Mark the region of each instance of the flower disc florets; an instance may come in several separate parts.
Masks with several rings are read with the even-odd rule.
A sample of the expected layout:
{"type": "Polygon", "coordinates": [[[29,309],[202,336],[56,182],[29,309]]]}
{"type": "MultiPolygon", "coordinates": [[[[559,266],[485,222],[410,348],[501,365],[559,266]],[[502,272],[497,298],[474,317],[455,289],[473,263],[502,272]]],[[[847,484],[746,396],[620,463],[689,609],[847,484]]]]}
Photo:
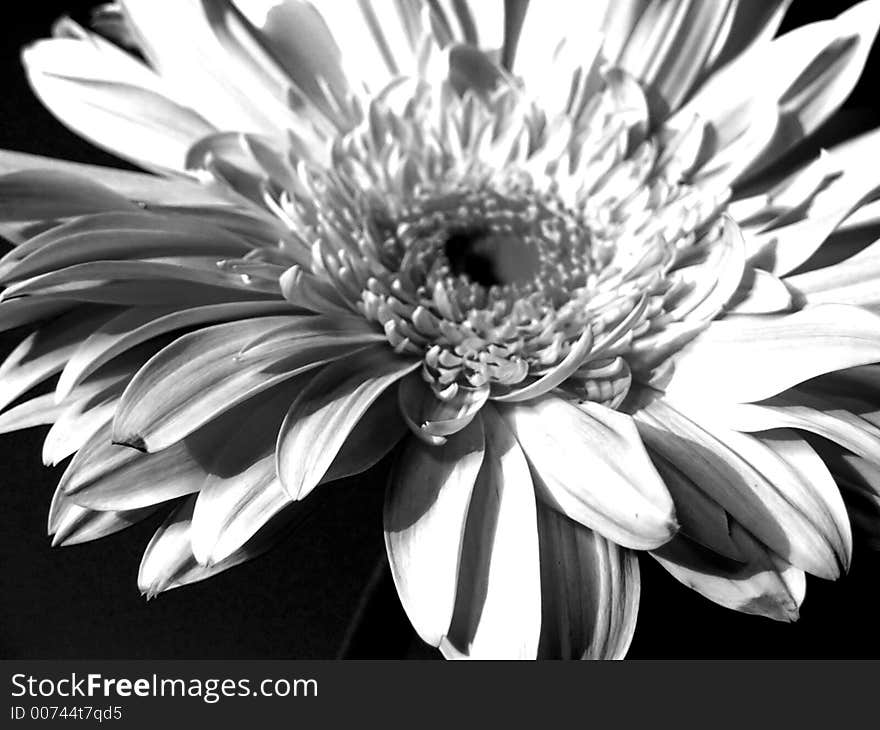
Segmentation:
{"type": "Polygon", "coordinates": [[[640,359],[632,347],[637,338],[657,332],[688,313],[674,301],[692,293],[693,287],[669,273],[686,258],[698,259],[721,230],[712,221],[717,202],[702,190],[698,196],[658,154],[658,143],[648,137],[643,122],[644,102],[637,84],[617,71],[606,78],[607,90],[585,105],[549,118],[507,79],[499,79],[491,90],[455,89],[450,81],[435,89],[419,81],[398,80],[376,98],[353,131],[339,137],[332,147],[333,169],[319,173],[301,165],[299,178],[308,195],[292,195],[284,208],[313,252],[311,270],[331,297],[379,324],[395,350],[423,357],[423,376],[441,401],[458,396],[459,387],[502,401],[523,400],[563,386],[573,398],[617,406],[627,394],[634,366],[650,373],[659,362],[640,359]]]}

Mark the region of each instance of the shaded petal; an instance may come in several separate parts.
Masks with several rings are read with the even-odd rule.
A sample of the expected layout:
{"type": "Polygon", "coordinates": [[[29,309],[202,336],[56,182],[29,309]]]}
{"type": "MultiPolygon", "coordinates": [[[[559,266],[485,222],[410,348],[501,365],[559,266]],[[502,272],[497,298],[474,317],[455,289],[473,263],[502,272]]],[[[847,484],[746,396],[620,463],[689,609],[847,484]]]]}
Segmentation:
{"type": "Polygon", "coordinates": [[[0,368],[0,408],[4,408],[31,388],[53,375],[60,372],[81,341],[113,316],[116,312],[107,308],[92,307],[79,309],[63,316],[25,338],[6,358],[0,368]]]}
{"type": "Polygon", "coordinates": [[[702,411],[686,410],[658,399],[638,411],[635,416],[642,437],[649,448],[671,463],[762,542],[793,565],[819,577],[836,578],[849,561],[849,543],[840,519],[839,496],[823,481],[804,480],[803,470],[789,462],[789,453],[784,458],[770,446],[751,436],[728,429],[702,411]]]}
{"type": "Polygon", "coordinates": [[[298,374],[354,352],[372,341],[374,333],[362,323],[353,328],[321,316],[270,316],[211,326],[183,336],[159,352],[135,375],[123,394],[114,422],[114,442],[136,445],[148,451],[156,451],[176,442],[212,418],[258,393],[298,374]],[[266,353],[242,351],[254,339],[276,330],[283,325],[289,325],[287,350],[273,349],[266,353]]]}
{"type": "Polygon", "coordinates": [[[302,127],[287,105],[289,86],[285,75],[251,39],[240,22],[238,28],[233,27],[240,18],[227,2],[202,3],[198,0],[179,0],[175,5],[174,23],[170,23],[166,11],[148,0],[125,0],[121,4],[141,50],[160,75],[183,98],[218,128],[261,133],[283,137],[286,128],[302,127]]]}
{"type": "Polygon", "coordinates": [[[136,206],[125,197],[99,183],[84,176],[61,170],[21,170],[2,175],[0,179],[0,221],[25,221],[44,220],[121,210],[137,210],[136,206]]]}
{"type": "Polygon", "coordinates": [[[142,558],[138,575],[138,586],[142,593],[151,598],[162,592],[204,580],[261,554],[270,549],[286,525],[286,521],[282,517],[226,559],[206,567],[198,564],[190,548],[190,529],[195,497],[190,497],[174,510],[156,532],[147,547],[142,558]]]}
{"type": "Polygon", "coordinates": [[[406,425],[400,415],[397,396],[393,387],[385,390],[358,421],[348,436],[322,479],[322,483],[344,478],[367,470],[377,463],[391,451],[395,445],[403,439],[407,431],[406,425]]]}
{"type": "Polygon", "coordinates": [[[242,256],[252,249],[243,240],[220,228],[215,227],[206,221],[189,220],[182,217],[167,217],[139,211],[102,213],[82,217],[54,228],[22,244],[3,257],[3,280],[7,282],[35,276],[78,264],[116,259],[141,259],[189,256],[215,256],[219,259],[242,256]]]}
{"type": "Polygon", "coordinates": [[[243,4],[242,10],[249,17],[255,28],[256,35],[286,74],[295,89],[332,117],[332,109],[342,101],[346,101],[350,92],[347,78],[342,65],[342,54],[324,19],[311,3],[298,0],[284,0],[276,3],[261,17],[255,12],[249,13],[247,4],[243,4]]]}
{"type": "Polygon", "coordinates": [[[676,109],[685,98],[707,63],[714,47],[724,29],[731,3],[718,1],[706,3],[701,0],[683,0],[679,2],[654,2],[647,8],[635,24],[617,63],[647,86],[657,112],[661,117],[676,109]]]}
{"type": "Polygon", "coordinates": [[[272,518],[292,502],[277,480],[274,455],[277,433],[290,403],[308,382],[307,374],[259,395],[245,404],[248,409],[241,414],[237,428],[213,445],[214,453],[207,465],[205,478],[200,488],[193,512],[189,531],[192,553],[202,566],[220,562],[238,549],[272,518]]]}
{"type": "Polygon", "coordinates": [[[287,309],[283,302],[261,301],[257,302],[236,302],[210,305],[180,310],[168,308],[140,308],[127,310],[107,322],[85,338],[70,358],[60,376],[56,389],[57,397],[64,397],[87,376],[118,355],[157,336],[179,329],[217,321],[244,319],[262,315],[281,314],[287,309]]]}
{"type": "Polygon", "coordinates": [[[806,304],[813,305],[828,303],[845,304],[870,308],[874,311],[880,310],[880,242],[875,242],[855,255],[839,263],[787,277],[785,282],[806,304]]]}
{"type": "Polygon", "coordinates": [[[483,461],[484,439],[482,423],[477,419],[460,432],[451,436],[443,446],[433,447],[411,437],[401,452],[390,479],[385,501],[384,523],[385,539],[392,575],[403,606],[415,630],[429,644],[437,647],[448,632],[452,621],[467,514],[474,486],[483,461]]]}
{"type": "Polygon", "coordinates": [[[730,560],[717,554],[682,535],[677,535],[674,539],[651,554],[669,573],[686,586],[723,607],[746,613],[759,615],[781,621],[796,621],[799,615],[799,607],[804,598],[806,583],[804,572],[791,566],[756,540],[737,523],[732,521],[730,525],[730,538],[735,544],[741,557],[739,561],[730,560]]]}
{"type": "Polygon", "coordinates": [[[820,403],[806,401],[799,389],[792,389],[784,394],[757,404],[739,404],[727,405],[715,410],[718,417],[728,426],[739,431],[752,432],[781,428],[795,428],[816,434],[832,441],[860,456],[870,460],[880,460],[880,429],[846,410],[832,411],[829,403],[827,409],[815,407],[820,403]]]}
{"type": "Polygon", "coordinates": [[[117,532],[145,519],[155,512],[160,507],[151,506],[140,509],[121,511],[103,511],[93,510],[76,504],[62,489],[60,484],[53,497],[48,518],[48,533],[52,538],[52,546],[67,546],[95,540],[117,532]]]}
{"type": "Polygon", "coordinates": [[[816,23],[793,30],[770,43],[768,62],[799,69],[799,74],[779,98],[780,126],[771,148],[774,154],[758,166],[765,167],[787,150],[812,133],[842,105],[860,78],[880,24],[880,5],[872,0],[867,0],[851,7],[832,20],[816,23]]]}
{"type": "Polygon", "coordinates": [[[276,468],[284,489],[296,500],[302,499],[320,482],[356,424],[378,398],[398,380],[419,366],[419,362],[399,357],[386,345],[378,345],[327,366],[307,385],[290,407],[278,435],[276,468]]]}
{"type": "Polygon", "coordinates": [[[735,561],[740,561],[742,557],[740,550],[730,536],[730,516],[724,508],[701,488],[697,483],[672,462],[668,460],[657,451],[652,451],[651,456],[654,464],[665,483],[673,499],[680,528],[678,534],[709,549],[718,554],[735,561]]]}
{"type": "MultiPolygon", "coordinates": [[[[98,183],[130,200],[157,205],[175,205],[180,206],[209,205],[224,202],[221,191],[189,179],[160,177],[156,175],[72,162],[7,150],[0,150],[0,173],[6,174],[23,171],[46,172],[76,176],[98,183]]],[[[28,188],[35,193],[36,189],[28,188]]]]}
{"type": "Polygon", "coordinates": [[[628,650],[635,628],[640,596],[640,578],[636,555],[539,503],[538,514],[543,615],[539,656],[543,658],[586,659],[622,659],[628,650]]]}
{"type": "Polygon", "coordinates": [[[528,403],[498,406],[500,412],[513,431],[529,461],[540,497],[570,517],[622,545],[639,549],[655,547],[670,539],[676,529],[671,498],[645,451],[633,422],[629,416],[593,403],[585,403],[575,406],[552,395],[528,403]]]}
{"type": "Polygon", "coordinates": [[[758,47],[767,43],[775,36],[784,16],[791,4],[791,0],[738,0],[729,4],[731,16],[729,28],[724,32],[720,33],[709,59],[709,64],[704,70],[704,75],[710,76],[712,72],[743,53],[753,51],[758,47]]]}
{"type": "Polygon", "coordinates": [[[239,424],[242,414],[240,410],[210,424],[186,439],[156,453],[148,454],[111,442],[109,423],[97,430],[79,450],[61,477],[60,486],[77,504],[99,510],[130,510],[148,506],[196,492],[200,489],[207,475],[207,468],[217,444],[239,424]],[[232,415],[238,416],[238,421],[232,419],[232,415]]]}
{"type": "Polygon", "coordinates": [[[112,419],[120,395],[124,387],[125,378],[118,378],[117,382],[88,397],[79,398],[68,404],[58,416],[44,439],[42,454],[43,463],[48,466],[56,465],[82,447],[94,433],[112,419]]]}

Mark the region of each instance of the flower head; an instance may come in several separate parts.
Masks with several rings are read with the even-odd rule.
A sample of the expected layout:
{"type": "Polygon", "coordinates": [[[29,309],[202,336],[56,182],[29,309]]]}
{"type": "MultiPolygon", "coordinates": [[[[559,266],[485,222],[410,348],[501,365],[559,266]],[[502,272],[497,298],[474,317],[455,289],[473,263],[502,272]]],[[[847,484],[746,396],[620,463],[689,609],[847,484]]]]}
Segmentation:
{"type": "Polygon", "coordinates": [[[95,20],[104,37],[65,19],[23,54],[29,78],[42,101],[71,128],[155,175],[95,169],[6,154],[0,188],[3,233],[17,244],[0,262],[0,324],[35,328],[0,368],[3,431],[51,422],[43,454],[48,464],[71,457],[51,507],[50,530],[59,544],[105,536],[164,506],[171,511],[144,553],[139,585],[149,595],[207,577],[257,554],[304,509],[314,488],[369,469],[394,452],[383,519],[389,564],[401,601],[417,633],[450,657],[619,657],[630,645],[639,599],[638,551],[646,551],[680,581],[722,606],[783,620],[796,619],[807,573],[831,580],[848,567],[852,546],[850,515],[876,535],[880,438],[875,404],[880,373],[877,244],[827,266],[813,256],[836,232],[875,223],[870,201],[880,181],[860,160],[880,148],[874,132],[785,170],[786,154],[835,112],[857,81],[880,20],[880,4],[869,0],[832,19],[774,37],[788,3],[665,1],[608,4],[509,2],[278,2],[179,2],[171,24],[162,3],[127,0],[101,7],[95,20]],[[55,392],[14,403],[32,387],[56,374],[55,392]]]}

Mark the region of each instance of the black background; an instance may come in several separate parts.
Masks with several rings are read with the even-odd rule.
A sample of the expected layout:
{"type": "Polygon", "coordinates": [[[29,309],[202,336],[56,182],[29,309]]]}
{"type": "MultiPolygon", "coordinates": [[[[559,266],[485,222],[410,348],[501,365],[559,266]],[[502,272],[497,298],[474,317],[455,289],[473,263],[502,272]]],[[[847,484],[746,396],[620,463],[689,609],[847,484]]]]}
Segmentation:
{"type": "MultiPolygon", "coordinates": [[[[336,655],[360,594],[383,548],[381,533],[382,469],[318,492],[319,513],[267,555],[203,583],[164,594],[148,603],[137,593],[136,578],[140,554],[161,519],[157,517],[109,538],[79,546],[51,549],[44,530],[49,501],[60,471],[41,467],[40,450],[45,428],[0,437],[0,658],[328,658],[336,655]]],[[[850,573],[834,584],[810,578],[800,621],[786,625],[721,609],[680,585],[649,559],[642,560],[643,590],[638,627],[630,654],[632,658],[880,657],[875,586],[880,578],[880,555],[857,545],[850,573]]],[[[66,10],[82,20],[93,2],[32,2],[6,3],[0,14],[0,147],[99,164],[125,165],[76,138],[42,109],[27,87],[18,57],[21,45],[47,34],[51,21],[66,10]]],[[[384,582],[348,655],[358,657],[433,656],[414,641],[388,582],[384,582]]],[[[834,128],[820,131],[820,142],[880,124],[880,104],[875,91],[880,72],[880,54],[876,48],[860,83],[834,128]]],[[[804,3],[789,12],[784,28],[835,15],[851,2],[804,3]]],[[[9,350],[22,333],[0,336],[0,354],[9,350]]]]}

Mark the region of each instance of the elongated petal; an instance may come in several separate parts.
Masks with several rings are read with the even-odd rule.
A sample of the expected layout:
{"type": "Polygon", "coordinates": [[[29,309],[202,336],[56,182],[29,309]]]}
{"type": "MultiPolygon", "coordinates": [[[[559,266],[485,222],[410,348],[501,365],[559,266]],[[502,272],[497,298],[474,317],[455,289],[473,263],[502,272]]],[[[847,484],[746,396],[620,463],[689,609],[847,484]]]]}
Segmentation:
{"type": "Polygon", "coordinates": [[[637,559],[634,553],[621,547],[539,503],[538,508],[543,615],[539,656],[546,658],[585,659],[622,659],[626,653],[634,633],[640,596],[640,579],[637,559]]]}
{"type": "Polygon", "coordinates": [[[61,398],[95,370],[121,353],[153,338],[172,331],[215,321],[245,318],[262,315],[279,315],[284,313],[286,307],[281,302],[263,301],[259,302],[237,302],[176,310],[165,308],[149,308],[129,309],[106,323],[86,338],[73,354],[59,377],[56,392],[61,398]]]}
{"type": "Polygon", "coordinates": [[[242,256],[251,249],[243,240],[205,221],[192,221],[182,217],[172,218],[140,212],[116,212],[91,215],[53,229],[16,248],[4,261],[13,263],[8,268],[4,267],[3,277],[6,282],[31,277],[81,263],[119,259],[142,259],[187,256],[215,256],[219,259],[242,256]]]}
{"type": "Polygon", "coordinates": [[[120,381],[91,397],[82,398],[68,405],[55,421],[44,439],[42,456],[44,465],[55,466],[82,447],[95,432],[111,420],[124,385],[124,381],[120,381]]]}
{"type": "Polygon", "coordinates": [[[397,356],[389,347],[378,345],[323,369],[299,395],[288,411],[279,433],[277,447],[277,471],[285,490],[295,499],[302,499],[321,481],[351,431],[373,403],[398,380],[419,366],[418,362],[397,356]]]}
{"type": "MultiPolygon", "coordinates": [[[[110,442],[110,427],[106,424],[93,434],[79,450],[62,476],[60,485],[76,504],[99,510],[131,510],[153,505],[198,491],[205,479],[210,450],[214,447],[214,438],[206,438],[203,444],[194,438],[189,444],[182,442],[160,452],[148,454],[110,442]]],[[[213,433],[218,429],[210,429],[209,433],[213,433]]]]}
{"type": "Polygon", "coordinates": [[[337,326],[335,321],[320,317],[277,316],[257,318],[213,326],[185,335],[158,353],[136,374],[124,392],[114,422],[114,441],[136,445],[148,451],[158,450],[176,442],[215,416],[258,393],[297,374],[353,352],[372,340],[373,332],[363,326],[353,329],[337,326]],[[240,354],[248,342],[285,324],[293,325],[289,345],[296,345],[295,353],[240,354]]]}
{"type": "MultiPolygon", "coordinates": [[[[196,206],[215,205],[228,202],[221,191],[214,187],[183,178],[167,178],[145,173],[128,171],[114,168],[73,162],[8,150],[0,150],[0,173],[7,174],[27,171],[38,175],[47,172],[91,180],[131,200],[158,205],[196,206]]],[[[37,194],[37,188],[27,188],[26,190],[37,194]]],[[[54,219],[58,214],[44,216],[54,219]]]]}
{"type": "Polygon", "coordinates": [[[880,288],[877,283],[880,278],[880,244],[875,242],[853,256],[835,264],[787,277],[786,284],[806,303],[812,305],[827,303],[847,304],[869,308],[873,311],[880,309],[880,288]]]}
{"type": "MultiPolygon", "coordinates": [[[[868,0],[852,6],[833,20],[798,28],[770,43],[770,60],[779,59],[783,66],[798,61],[801,65],[800,74],[780,98],[781,124],[773,144],[775,158],[814,131],[842,105],[860,78],[880,24],[880,6],[872,0],[868,0]]],[[[773,161],[769,159],[760,168],[773,161]]]]}
{"type": "Polygon", "coordinates": [[[832,476],[822,460],[805,440],[789,429],[775,429],[758,435],[757,439],[787,465],[796,477],[811,493],[822,515],[816,521],[823,520],[827,525],[826,530],[840,558],[843,570],[847,571],[851,562],[852,550],[852,533],[845,505],[832,476]]]}
{"type": "Polygon", "coordinates": [[[78,346],[79,341],[90,334],[110,318],[114,312],[105,308],[85,308],[68,314],[29,336],[7,356],[0,368],[0,408],[5,407],[28,390],[61,370],[78,346]]]}
{"type": "Polygon", "coordinates": [[[213,128],[203,117],[173,99],[173,95],[149,69],[109,44],[97,44],[71,39],[54,39],[36,43],[24,51],[23,60],[32,86],[43,103],[68,126],[97,145],[147,168],[169,170],[182,170],[186,150],[195,140],[212,132],[213,128]]]}
{"type": "Polygon", "coordinates": [[[261,41],[279,63],[296,89],[321,108],[329,112],[328,106],[335,99],[345,98],[349,92],[348,82],[342,68],[342,54],[324,20],[312,4],[298,0],[285,0],[277,3],[261,18],[255,13],[249,16],[261,41]],[[330,99],[325,91],[328,86],[331,92],[330,99]]]}
{"type": "Polygon", "coordinates": [[[655,547],[668,540],[676,530],[671,498],[645,451],[632,420],[628,416],[592,403],[584,403],[577,407],[551,395],[533,402],[511,406],[499,406],[500,411],[515,434],[539,480],[536,485],[542,498],[565,514],[619,544],[640,549],[655,547]]]}
{"type": "Polygon", "coordinates": [[[280,519],[237,551],[225,559],[209,566],[201,566],[195,559],[190,548],[190,529],[195,497],[190,497],[182,502],[168,517],[158,529],[145,550],[138,572],[138,588],[150,599],[162,592],[201,581],[258,556],[271,548],[285,527],[284,520],[280,519]]]}
{"type": "Polygon", "coordinates": [[[732,16],[729,29],[719,35],[710,57],[710,63],[704,71],[708,74],[721,67],[742,53],[750,51],[766,44],[773,38],[791,4],[791,0],[739,0],[729,5],[732,16]]]}
{"type": "Polygon", "coordinates": [[[880,317],[855,307],[828,304],[777,317],[739,317],[714,323],[676,356],[674,374],[665,391],[678,399],[692,401],[751,402],[770,397],[798,383],[821,374],[880,360],[880,317]]]}
{"type": "Polygon", "coordinates": [[[214,444],[214,454],[206,467],[206,476],[200,488],[192,516],[190,534],[192,553],[201,566],[219,562],[239,548],[267,522],[292,501],[281,487],[276,475],[274,453],[278,430],[290,403],[309,380],[307,374],[265,392],[248,402],[236,431],[228,433],[214,444]]]}
{"type": "Polygon", "coordinates": [[[51,220],[74,216],[122,210],[137,210],[136,206],[126,198],[107,187],[86,177],[67,172],[48,169],[44,170],[22,170],[5,174],[0,179],[0,221],[11,221],[51,220]]]}
{"type": "Polygon", "coordinates": [[[226,301],[246,299],[277,298],[277,283],[273,281],[243,281],[240,275],[222,271],[216,266],[216,257],[187,257],[152,261],[94,261],[75,265],[29,278],[8,286],[0,295],[0,302],[27,295],[39,295],[72,299],[77,301],[135,306],[168,305],[181,302],[209,303],[203,300],[223,295],[226,301]],[[186,296],[193,289],[196,293],[186,296]]]}
{"type": "Polygon", "coordinates": [[[407,432],[407,427],[400,415],[397,395],[392,386],[379,396],[355,425],[324,475],[321,481],[328,482],[363,472],[377,463],[390,452],[404,437],[407,432]]]}
{"type": "Polygon", "coordinates": [[[714,552],[735,561],[741,560],[742,556],[740,550],[730,536],[730,516],[724,508],[701,489],[697,483],[680,469],[657,452],[651,452],[652,460],[668,489],[673,499],[680,527],[679,534],[690,540],[710,549],[714,552]]]}
{"type": "Polygon", "coordinates": [[[797,620],[807,584],[803,571],[794,568],[758,542],[736,522],[730,524],[730,538],[736,545],[741,558],[736,561],[724,558],[682,535],[677,535],[674,539],[651,554],[668,572],[683,584],[712,601],[726,608],[788,622],[797,620]]]}
{"type": "Polygon", "coordinates": [[[411,437],[400,455],[391,477],[386,495],[384,518],[385,542],[392,574],[401,602],[415,630],[427,643],[438,646],[449,630],[453,615],[461,554],[469,505],[484,455],[483,423],[478,419],[439,447],[429,446],[411,437]]]}
{"type": "Polygon", "coordinates": [[[849,559],[848,541],[840,524],[839,495],[832,494],[825,484],[804,480],[802,470],[794,467],[767,445],[752,436],[736,432],[716,423],[705,411],[681,411],[664,400],[656,400],[635,414],[641,436],[651,450],[670,462],[757,538],[791,564],[820,577],[836,578],[849,559]]]}
{"type": "Polygon", "coordinates": [[[150,62],[174,90],[218,128],[280,136],[286,126],[296,124],[285,100],[289,87],[279,70],[267,68],[263,63],[270,63],[265,54],[248,39],[244,28],[234,29],[230,26],[236,19],[227,2],[204,4],[196,0],[182,0],[175,5],[175,23],[169,23],[167,15],[155,3],[144,0],[126,0],[121,4],[139,45],[150,62]]]}
{"type": "Polygon", "coordinates": [[[476,481],[468,513],[462,548],[455,608],[448,638],[456,653],[472,658],[507,658],[534,659],[537,654],[541,622],[541,577],[539,556],[538,525],[534,492],[527,462],[515,438],[493,407],[482,410],[485,438],[485,451],[482,465],[476,481]]]}
{"type": "Polygon", "coordinates": [[[12,431],[29,428],[35,426],[53,424],[69,404],[58,404],[53,393],[47,393],[24,401],[0,414],[0,433],[8,433],[12,431]]]}
{"type": "Polygon", "coordinates": [[[697,0],[679,2],[655,3],[644,12],[630,35],[618,64],[648,86],[657,100],[659,114],[666,114],[676,109],[699,77],[724,26],[729,4],[725,2],[704,3],[697,0]]]}
{"type": "Polygon", "coordinates": [[[154,513],[159,507],[152,506],[134,510],[118,511],[104,511],[90,509],[77,504],[58,486],[51,503],[48,519],[48,533],[52,538],[52,546],[69,546],[95,540],[120,531],[145,519],[154,513]]]}
{"type": "Polygon", "coordinates": [[[795,388],[787,397],[783,396],[756,404],[735,404],[723,407],[715,411],[719,419],[732,428],[746,432],[763,431],[780,428],[795,428],[822,436],[867,459],[880,459],[880,429],[848,412],[833,413],[799,401],[799,393],[795,388]]]}

